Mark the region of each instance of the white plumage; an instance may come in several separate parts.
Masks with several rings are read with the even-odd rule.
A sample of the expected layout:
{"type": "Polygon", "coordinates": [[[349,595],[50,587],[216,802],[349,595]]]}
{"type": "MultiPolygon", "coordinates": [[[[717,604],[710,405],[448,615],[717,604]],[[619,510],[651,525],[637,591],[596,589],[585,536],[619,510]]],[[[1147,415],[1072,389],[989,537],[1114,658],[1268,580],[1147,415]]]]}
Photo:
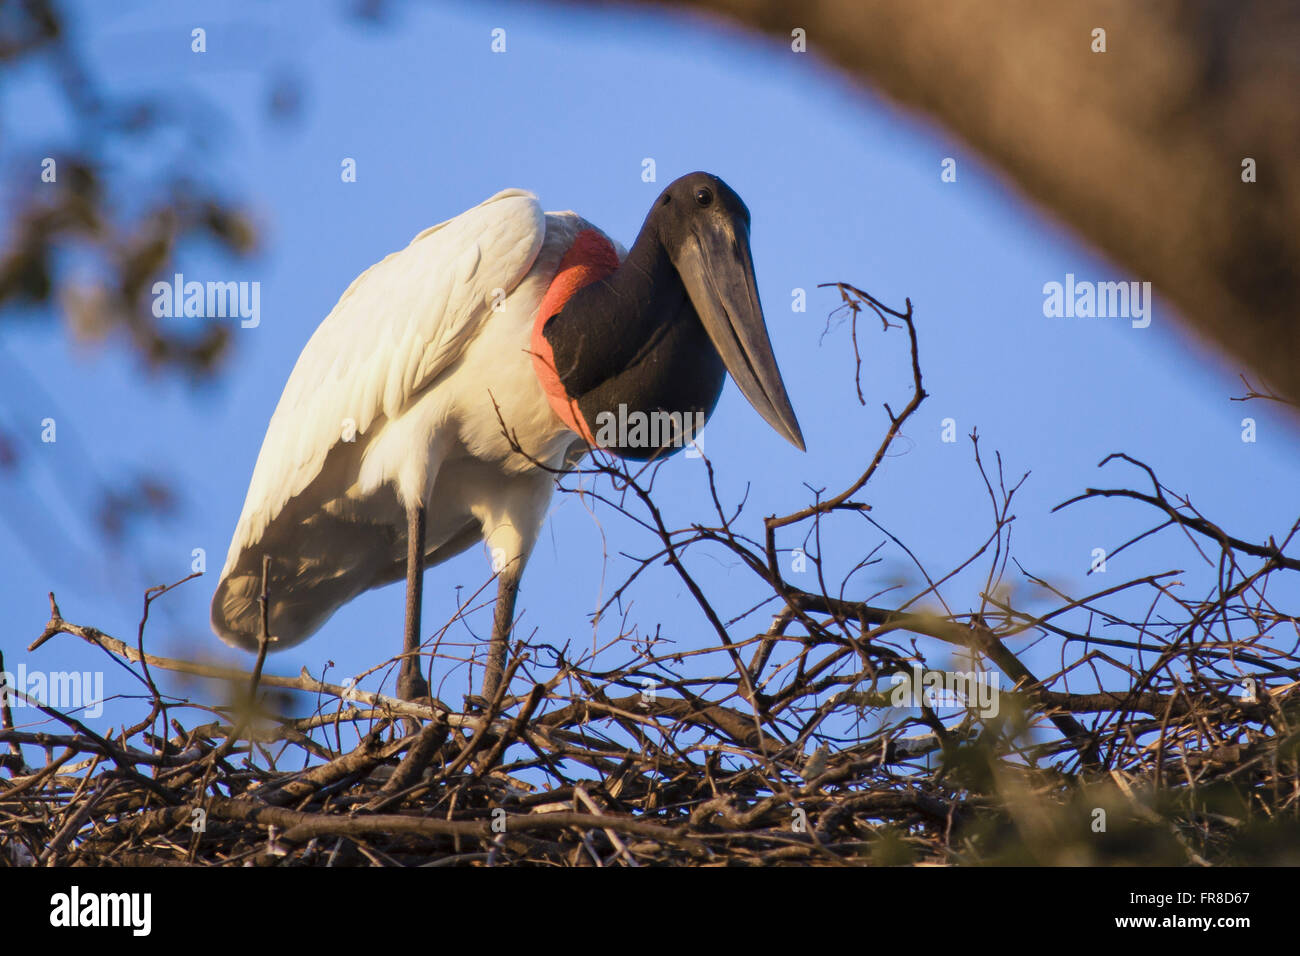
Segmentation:
{"type": "Polygon", "coordinates": [[[272,556],[270,631],[280,648],[300,642],[315,632],[338,607],[369,588],[401,579],[406,569],[407,512],[421,502],[427,510],[426,565],[444,561],[482,539],[497,569],[524,563],[538,535],[555,479],[510,449],[492,402],[529,456],[559,468],[571,449],[586,448],[552,411],[533,371],[529,345],[535,315],[564,253],[580,230],[595,228],[573,213],[543,213],[534,194],[507,189],[469,211],[420,233],[408,246],[371,267],[354,281],[302,350],[270,422],[212,604],[212,627],[225,642],[251,649],[257,647],[262,554],[272,556]]]}

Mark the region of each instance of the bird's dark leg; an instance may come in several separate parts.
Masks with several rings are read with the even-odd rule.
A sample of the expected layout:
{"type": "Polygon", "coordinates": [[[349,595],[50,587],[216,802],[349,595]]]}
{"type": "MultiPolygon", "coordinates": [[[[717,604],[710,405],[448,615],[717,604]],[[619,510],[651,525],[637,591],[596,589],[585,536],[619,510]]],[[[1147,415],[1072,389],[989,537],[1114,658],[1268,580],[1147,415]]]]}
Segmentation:
{"type": "Polygon", "coordinates": [[[426,519],[425,506],[421,503],[408,509],[408,538],[405,628],[402,663],[400,668],[397,688],[398,696],[408,700],[429,697],[428,685],[421,672],[421,660],[418,654],[421,638],[421,619],[426,519]]]}
{"type": "Polygon", "coordinates": [[[508,642],[513,622],[514,611],[522,569],[522,561],[515,561],[499,573],[498,592],[494,618],[493,635],[490,645],[482,695],[486,703],[490,702],[496,694],[505,670],[508,642]]]}

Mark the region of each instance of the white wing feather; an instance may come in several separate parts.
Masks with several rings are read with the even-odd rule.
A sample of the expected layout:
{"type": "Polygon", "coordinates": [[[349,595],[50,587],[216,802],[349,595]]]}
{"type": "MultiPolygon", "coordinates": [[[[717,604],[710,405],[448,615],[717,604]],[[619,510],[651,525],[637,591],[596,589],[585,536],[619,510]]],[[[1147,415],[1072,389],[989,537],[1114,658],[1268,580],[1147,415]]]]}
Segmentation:
{"type": "Polygon", "coordinates": [[[291,374],[269,424],[222,574],[223,579],[236,568],[245,549],[255,548],[275,517],[320,474],[329,455],[352,426],[361,437],[379,420],[393,420],[429,383],[456,361],[493,311],[494,300],[511,292],[533,267],[547,230],[544,214],[534,194],[511,188],[456,217],[419,233],[408,246],[367,269],[351,284],[305,346],[291,374]]]}

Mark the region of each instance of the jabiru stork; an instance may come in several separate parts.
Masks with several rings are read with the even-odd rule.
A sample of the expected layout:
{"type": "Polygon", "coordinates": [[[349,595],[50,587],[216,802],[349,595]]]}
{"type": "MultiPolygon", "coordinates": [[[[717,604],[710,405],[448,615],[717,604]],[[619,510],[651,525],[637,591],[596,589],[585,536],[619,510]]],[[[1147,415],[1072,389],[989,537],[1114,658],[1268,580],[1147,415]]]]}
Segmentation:
{"type": "Polygon", "coordinates": [[[719,178],[699,171],[674,181],[656,199],[630,252],[573,212],[544,212],[534,194],[512,188],[421,234],[359,276],[306,343],[270,421],[211,606],[211,627],[227,643],[255,651],[259,645],[262,556],[269,556],[269,630],[278,650],[305,640],[342,605],[362,592],[406,577],[407,597],[399,696],[414,700],[430,693],[418,662],[423,571],[482,541],[493,557],[499,585],[482,697],[492,700],[502,677],[521,573],[537,537],[554,487],[554,470],[573,465],[592,444],[632,459],[671,453],[680,442],[637,442],[598,434],[607,414],[665,413],[700,422],[714,410],[728,370],[749,402],[776,431],[803,450],[802,436],[773,354],[760,305],[749,244],[750,213],[738,195],[719,178]]]}

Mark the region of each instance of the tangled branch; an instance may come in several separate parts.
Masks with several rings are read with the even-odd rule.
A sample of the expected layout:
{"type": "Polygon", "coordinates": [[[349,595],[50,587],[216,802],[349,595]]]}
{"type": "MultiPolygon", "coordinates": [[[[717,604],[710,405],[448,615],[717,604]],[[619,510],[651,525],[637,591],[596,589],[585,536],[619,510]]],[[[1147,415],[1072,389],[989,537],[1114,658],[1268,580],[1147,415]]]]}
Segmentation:
{"type": "MultiPolygon", "coordinates": [[[[854,322],[868,311],[907,336],[911,391],[848,486],[788,514],[747,521],[744,502],[727,505],[704,458],[712,519],[677,526],[652,491],[662,460],[631,466],[594,448],[584,467],[557,475],[560,485],[636,522],[644,550],[596,615],[600,627],[652,568],[665,565],[682,581],[715,638],[686,648],[626,626],[582,654],[517,633],[504,692],[485,706],[419,705],[346,683],[263,673],[266,640],[252,673],[148,654],[143,619],[134,645],[64,619],[51,594],[51,619],[30,650],[63,636],[91,643],[137,677],[150,712],[135,725],[101,737],[76,717],[13,691],[55,727],[17,727],[10,707],[1,711],[9,780],[0,780],[0,827],[11,864],[387,865],[540,865],[968,863],[1221,863],[1286,861],[1300,832],[1298,620],[1287,607],[1300,561],[1288,554],[1300,521],[1280,541],[1251,542],[1203,516],[1135,457],[1112,454],[1101,465],[1135,467],[1153,489],[1089,489],[1060,508],[1122,496],[1151,507],[1157,521],[1110,554],[1156,534],[1178,535],[1208,582],[1201,596],[1188,596],[1195,573],[1165,569],[1076,597],[1011,557],[1012,503],[1025,479],[1008,483],[1000,454],[987,466],[975,433],[970,447],[991,506],[992,528],[965,559],[940,576],[875,518],[863,497],[925,398],[914,309],[893,310],[851,284],[838,283],[842,305],[854,322]],[[729,619],[698,573],[696,555],[714,552],[739,560],[757,596],[749,611],[729,619]],[[921,579],[910,593],[862,594],[855,577],[891,548],[914,564],[921,579]],[[229,703],[217,706],[164,695],[155,679],[165,671],[229,684],[229,703]],[[824,551],[824,538],[845,522],[863,522],[881,537],[847,568],[824,551]],[[957,581],[977,573],[981,583],[967,610],[954,610],[957,581]],[[813,572],[806,587],[792,581],[795,550],[813,572]],[[772,615],[766,628],[745,624],[760,609],[772,615]],[[1061,664],[1052,674],[1040,673],[1054,651],[1061,664]],[[309,714],[292,704],[313,698],[309,714]]],[[[425,645],[447,658],[446,626],[425,645]]]]}

